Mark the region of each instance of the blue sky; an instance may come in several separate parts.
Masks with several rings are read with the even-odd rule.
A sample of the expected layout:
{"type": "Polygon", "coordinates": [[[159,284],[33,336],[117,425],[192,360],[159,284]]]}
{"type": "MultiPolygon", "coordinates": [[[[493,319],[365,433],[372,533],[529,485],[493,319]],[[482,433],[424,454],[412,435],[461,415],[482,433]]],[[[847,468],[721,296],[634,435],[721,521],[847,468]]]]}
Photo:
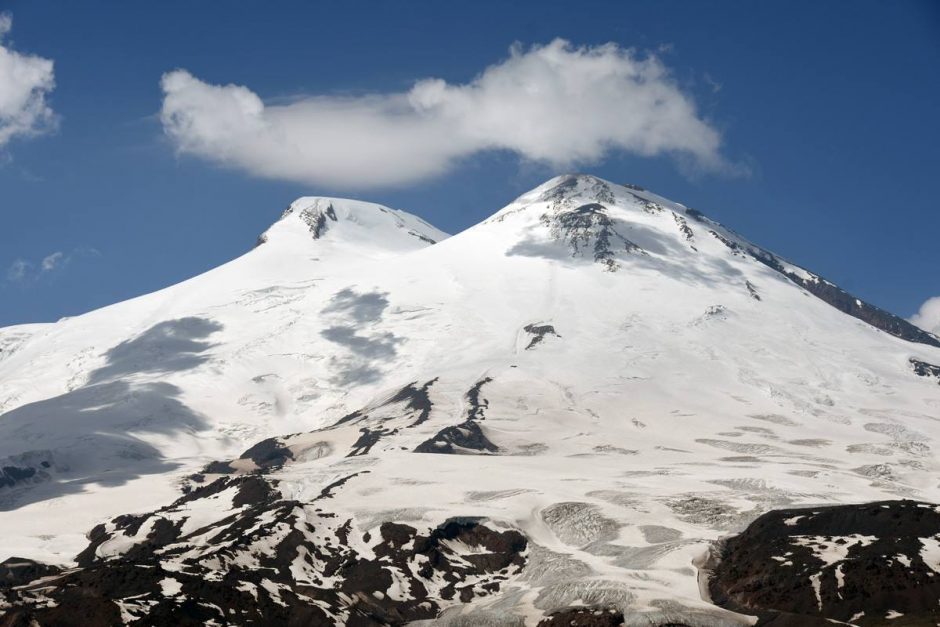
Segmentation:
{"type": "MultiPolygon", "coordinates": [[[[619,182],[633,182],[701,210],[762,245],[808,267],[876,305],[910,317],[926,300],[940,295],[940,203],[935,181],[940,170],[940,5],[934,2],[420,2],[77,2],[42,0],[0,1],[0,7],[13,21],[0,43],[9,51],[54,61],[54,89],[44,86],[45,117],[33,111],[33,127],[0,144],[0,325],[55,320],[170,285],[240,255],[293,198],[302,195],[338,195],[363,198],[417,213],[446,231],[456,232],[481,220],[520,193],[561,171],[585,171],[619,182]],[[581,122],[559,103],[556,130],[503,141],[498,126],[514,113],[497,88],[484,88],[473,80],[494,64],[509,74],[544,52],[557,37],[572,43],[564,57],[575,64],[605,44],[613,63],[641,65],[671,101],[695,107],[675,119],[685,130],[676,137],[629,135],[609,150],[594,142],[566,163],[557,130],[581,122]],[[383,142],[372,158],[404,151],[392,180],[376,180],[371,163],[356,177],[354,155],[340,155],[344,131],[355,148],[363,141],[350,123],[330,142],[299,147],[302,167],[287,180],[270,178],[261,144],[273,140],[249,136],[235,146],[226,127],[214,129],[220,104],[254,102],[302,121],[286,128],[316,134],[321,128],[308,119],[337,103],[361,109],[383,142]],[[479,116],[496,117],[489,135],[436,145],[438,127],[419,124],[421,146],[402,145],[395,110],[419,80],[446,80],[443,97],[433,82],[418,94],[459,124],[474,127],[479,116]],[[160,113],[171,90],[176,126],[160,113]],[[161,76],[179,68],[177,87],[161,86],[161,76]],[[518,41],[518,65],[506,61],[518,41]]],[[[601,93],[591,116],[646,116],[630,84],[623,92],[601,93]]]]}

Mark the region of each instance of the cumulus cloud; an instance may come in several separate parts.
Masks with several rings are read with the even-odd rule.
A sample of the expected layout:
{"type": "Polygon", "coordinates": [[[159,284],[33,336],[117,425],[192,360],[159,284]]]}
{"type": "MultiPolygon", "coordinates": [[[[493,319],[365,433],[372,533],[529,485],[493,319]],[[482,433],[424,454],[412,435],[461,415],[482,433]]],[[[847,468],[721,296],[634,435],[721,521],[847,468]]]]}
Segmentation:
{"type": "Polygon", "coordinates": [[[45,99],[54,87],[53,61],[38,56],[18,53],[4,40],[12,28],[12,17],[8,14],[0,14],[0,150],[15,137],[29,137],[54,129],[57,123],[57,118],[45,99]]]}
{"type": "Polygon", "coordinates": [[[467,84],[453,84],[437,78],[418,80],[408,92],[354,96],[314,95],[285,104],[269,104],[246,86],[209,84],[181,69],[164,74],[161,83],[164,94],[161,119],[165,132],[180,151],[264,177],[343,187],[389,186],[430,178],[448,171],[460,159],[483,151],[502,150],[558,169],[596,163],[615,150],[646,156],[670,155],[705,171],[729,171],[734,169],[721,155],[721,135],[697,111],[693,99],[681,90],[659,58],[610,44],[594,47],[577,47],[561,39],[528,49],[513,47],[508,58],[487,68],[467,84]]]}
{"type": "Polygon", "coordinates": [[[940,335],[940,295],[929,299],[922,304],[918,312],[908,320],[913,324],[929,332],[940,335]]]}

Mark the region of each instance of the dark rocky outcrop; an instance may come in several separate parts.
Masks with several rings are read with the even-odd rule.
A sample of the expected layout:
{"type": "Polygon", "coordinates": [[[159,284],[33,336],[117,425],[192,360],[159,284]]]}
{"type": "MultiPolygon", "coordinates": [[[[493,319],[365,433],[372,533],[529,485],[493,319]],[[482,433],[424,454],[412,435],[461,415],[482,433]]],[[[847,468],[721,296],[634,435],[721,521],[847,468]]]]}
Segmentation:
{"type": "MultiPolygon", "coordinates": [[[[238,458],[242,460],[249,460],[255,463],[255,472],[267,472],[279,469],[293,458],[293,453],[280,438],[269,438],[259,442],[248,449],[238,458]]],[[[204,467],[201,473],[189,477],[198,483],[202,482],[205,474],[231,474],[235,472],[234,462],[214,461],[204,467]]]]}
{"type": "Polygon", "coordinates": [[[494,444],[489,440],[475,421],[469,420],[463,423],[443,429],[432,438],[422,443],[413,450],[417,453],[443,453],[447,454],[468,453],[495,453],[499,451],[499,447],[494,444]]]}
{"type": "Polygon", "coordinates": [[[745,284],[749,294],[754,300],[760,301],[762,300],[759,293],[757,289],[750,281],[746,281],[745,284]]]}
{"type": "Polygon", "coordinates": [[[911,357],[909,361],[913,369],[914,373],[918,376],[936,379],[939,385],[940,383],[940,366],[938,366],[921,361],[911,357]]]}
{"type": "Polygon", "coordinates": [[[491,377],[485,377],[474,384],[466,394],[465,397],[469,405],[467,415],[467,420],[483,420],[485,417],[485,411],[489,406],[488,400],[481,395],[482,387],[493,381],[491,377]]]}
{"type": "Polygon", "coordinates": [[[841,311],[889,334],[908,341],[940,347],[940,338],[923,330],[902,318],[859,299],[839,287],[812,273],[806,278],[788,269],[782,261],[767,251],[750,246],[746,252],[756,260],[773,269],[821,300],[841,311]]]}
{"type": "MultiPolygon", "coordinates": [[[[279,469],[299,456],[308,458],[315,449],[319,449],[319,455],[326,454],[330,446],[322,440],[310,439],[310,435],[359,424],[359,436],[346,456],[351,457],[366,455],[386,436],[397,434],[400,429],[414,427],[428,421],[433,407],[430,397],[430,390],[438,378],[434,378],[420,385],[417,381],[404,386],[392,395],[374,404],[349,413],[327,428],[309,432],[265,439],[248,449],[238,459],[254,462],[253,472],[265,474],[279,469]]],[[[235,474],[239,465],[236,461],[214,461],[205,466],[200,473],[190,476],[189,480],[197,484],[205,483],[206,475],[224,474],[235,474]]]]}
{"type": "Polygon", "coordinates": [[[4,466],[0,468],[0,487],[12,487],[18,483],[33,478],[36,474],[36,469],[31,467],[22,468],[14,466],[4,466]]]}
{"type": "Polygon", "coordinates": [[[400,390],[387,401],[386,405],[401,403],[405,404],[405,409],[416,414],[415,420],[409,424],[413,427],[419,425],[426,421],[430,415],[433,405],[430,399],[429,391],[431,387],[439,379],[435,378],[418,387],[418,382],[414,382],[404,387],[400,390]]]}
{"type": "Polygon", "coordinates": [[[556,331],[553,325],[545,324],[539,325],[531,324],[524,327],[524,331],[533,336],[528,344],[525,348],[525,350],[530,350],[539,344],[549,335],[557,337],[561,337],[556,331]]]}
{"type": "Polygon", "coordinates": [[[586,249],[590,249],[595,262],[604,264],[608,270],[616,270],[618,266],[615,260],[616,250],[644,254],[643,250],[618,232],[604,205],[597,203],[587,203],[574,208],[562,210],[552,215],[546,214],[541,221],[551,228],[554,235],[568,244],[574,257],[583,255],[586,249]]]}
{"type": "Polygon", "coordinates": [[[940,337],[923,330],[904,319],[896,315],[861,300],[834,284],[817,275],[804,270],[806,276],[793,272],[781,258],[759,247],[749,244],[731,231],[717,222],[706,217],[699,211],[687,207],[686,215],[699,222],[714,227],[708,232],[724,244],[734,255],[750,257],[779,273],[814,296],[843,312],[887,333],[907,341],[940,347],[940,337]]]}
{"type": "Polygon", "coordinates": [[[300,212],[300,218],[307,224],[314,239],[319,239],[326,230],[329,221],[337,222],[337,217],[335,211],[331,203],[325,210],[313,210],[310,208],[305,209],[300,212]]]}
{"type": "Polygon", "coordinates": [[[687,242],[694,242],[694,233],[692,229],[688,225],[687,221],[681,216],[676,213],[673,214],[674,219],[680,231],[683,235],[687,242]]]}
{"type": "Polygon", "coordinates": [[[477,422],[485,420],[485,412],[489,405],[488,400],[482,396],[482,388],[493,380],[489,376],[476,382],[465,395],[468,406],[466,420],[462,423],[444,428],[432,438],[422,443],[413,450],[417,453],[476,454],[497,453],[500,448],[488,439],[477,422]]]}
{"type": "Polygon", "coordinates": [[[245,451],[240,457],[240,459],[249,459],[255,463],[258,468],[265,469],[274,469],[282,467],[287,461],[293,458],[293,455],[289,448],[282,443],[278,438],[269,438],[254,445],[245,451]]]}
{"type": "Polygon", "coordinates": [[[538,623],[538,627],[616,627],[624,624],[624,614],[619,610],[614,608],[602,609],[582,607],[560,610],[552,613],[538,623]]]}
{"type": "Polygon", "coordinates": [[[57,567],[45,564],[24,558],[12,557],[0,563],[0,589],[13,587],[26,584],[40,578],[58,574],[62,571],[57,567]]]}
{"type": "Polygon", "coordinates": [[[355,473],[326,486],[319,497],[306,504],[281,498],[275,483],[260,475],[224,477],[151,514],[118,517],[91,532],[89,548],[78,558],[82,567],[64,572],[20,559],[0,565],[0,607],[7,606],[0,627],[43,625],[94,627],[119,624],[170,625],[238,624],[243,625],[401,625],[411,621],[435,618],[443,608],[495,593],[526,564],[527,539],[516,530],[495,530],[479,518],[448,519],[438,526],[423,530],[393,521],[382,523],[373,534],[357,531],[351,523],[320,505],[355,473]],[[181,533],[192,511],[200,511],[201,527],[181,533]],[[213,515],[205,520],[207,504],[213,515]]]}
{"type": "Polygon", "coordinates": [[[714,602],[728,609],[761,616],[761,625],[821,625],[828,619],[860,625],[934,625],[940,622],[940,506],[907,500],[803,509],[779,510],[762,515],[744,531],[723,543],[708,586],[714,602]]]}
{"type": "Polygon", "coordinates": [[[53,453],[47,450],[35,450],[11,456],[0,458],[0,489],[17,487],[28,484],[40,483],[51,479],[53,471],[57,470],[53,453]]]}

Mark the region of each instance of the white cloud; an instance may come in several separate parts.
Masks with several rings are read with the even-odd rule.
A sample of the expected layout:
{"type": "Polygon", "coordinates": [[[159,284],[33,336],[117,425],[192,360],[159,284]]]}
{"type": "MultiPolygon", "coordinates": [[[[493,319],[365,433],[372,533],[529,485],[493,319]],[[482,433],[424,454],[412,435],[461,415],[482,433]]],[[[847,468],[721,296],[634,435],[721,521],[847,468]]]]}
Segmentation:
{"type": "Polygon", "coordinates": [[[18,53],[3,41],[12,28],[12,17],[8,14],[0,14],[0,149],[15,137],[30,137],[54,129],[57,122],[57,118],[45,99],[54,87],[53,61],[38,56],[18,53]]]}
{"type": "Polygon", "coordinates": [[[935,334],[940,335],[940,295],[929,299],[922,304],[918,312],[909,319],[910,322],[927,331],[935,334]]]}
{"type": "Polygon", "coordinates": [[[70,264],[76,258],[100,257],[101,253],[97,249],[90,247],[77,247],[70,252],[56,251],[44,256],[38,264],[21,258],[16,259],[7,269],[6,278],[8,282],[17,283],[25,283],[35,281],[48,274],[61,270],[70,264]]]}
{"type": "Polygon", "coordinates": [[[45,256],[41,263],[41,267],[44,272],[52,271],[64,260],[64,252],[58,251],[45,256]]]}
{"type": "Polygon", "coordinates": [[[19,282],[24,280],[30,272],[32,268],[32,264],[25,260],[21,259],[16,259],[9,267],[6,274],[7,280],[13,282],[19,282]]]}
{"type": "Polygon", "coordinates": [[[709,172],[734,170],[720,154],[721,135],[698,114],[692,98],[680,89],[661,60],[610,44],[596,47],[576,47],[561,39],[528,50],[513,46],[509,58],[489,67],[467,84],[452,84],[440,79],[420,80],[407,92],[357,96],[311,96],[286,104],[267,104],[246,86],[209,84],[180,69],[162,76],[164,96],[161,115],[164,130],[180,151],[264,177],[340,187],[373,187],[407,183],[440,175],[453,167],[459,159],[487,150],[505,150],[558,169],[598,162],[614,150],[646,156],[670,155],[709,172]]]}

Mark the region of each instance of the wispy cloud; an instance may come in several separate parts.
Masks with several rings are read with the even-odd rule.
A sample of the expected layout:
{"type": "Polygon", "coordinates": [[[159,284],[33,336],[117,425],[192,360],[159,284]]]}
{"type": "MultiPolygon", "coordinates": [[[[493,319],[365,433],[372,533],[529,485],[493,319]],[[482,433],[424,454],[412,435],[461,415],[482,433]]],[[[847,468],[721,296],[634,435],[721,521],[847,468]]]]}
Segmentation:
{"type": "Polygon", "coordinates": [[[721,134],[698,113],[692,97],[680,89],[659,57],[610,44],[594,47],[577,47],[559,38],[549,44],[526,49],[514,45],[507,59],[486,68],[468,84],[452,84],[436,77],[417,81],[409,91],[351,97],[326,95],[312,96],[286,103],[267,103],[247,86],[208,84],[182,69],[164,74],[161,83],[164,94],[161,119],[165,132],[180,151],[264,177],[350,188],[398,185],[442,175],[463,158],[484,151],[511,151],[524,159],[566,169],[600,161],[615,150],[650,157],[668,154],[699,170],[728,173],[737,170],[721,154],[721,134]]]}
{"type": "Polygon", "coordinates": [[[8,268],[6,274],[7,280],[11,282],[22,282],[31,272],[34,266],[29,262],[22,259],[15,259],[8,268]]]}
{"type": "Polygon", "coordinates": [[[15,137],[29,137],[53,130],[57,127],[58,118],[45,100],[54,87],[53,61],[38,56],[16,52],[4,40],[12,28],[12,16],[7,13],[0,13],[0,151],[15,137]]]}
{"type": "Polygon", "coordinates": [[[927,331],[940,335],[940,295],[929,299],[922,304],[918,312],[909,319],[910,322],[927,331]]]}
{"type": "Polygon", "coordinates": [[[71,264],[74,259],[101,256],[100,252],[96,249],[91,247],[78,247],[67,253],[62,251],[55,251],[45,256],[37,263],[19,257],[9,265],[6,272],[6,282],[23,284],[35,281],[45,276],[56,272],[71,264]]]}
{"type": "Polygon", "coordinates": [[[705,82],[712,91],[713,93],[717,93],[721,91],[723,85],[714,79],[710,74],[706,72],[703,76],[705,82]]]}
{"type": "Polygon", "coordinates": [[[64,258],[64,253],[60,251],[57,251],[43,258],[41,265],[41,267],[44,272],[48,272],[54,270],[57,266],[61,264],[64,258]]]}

